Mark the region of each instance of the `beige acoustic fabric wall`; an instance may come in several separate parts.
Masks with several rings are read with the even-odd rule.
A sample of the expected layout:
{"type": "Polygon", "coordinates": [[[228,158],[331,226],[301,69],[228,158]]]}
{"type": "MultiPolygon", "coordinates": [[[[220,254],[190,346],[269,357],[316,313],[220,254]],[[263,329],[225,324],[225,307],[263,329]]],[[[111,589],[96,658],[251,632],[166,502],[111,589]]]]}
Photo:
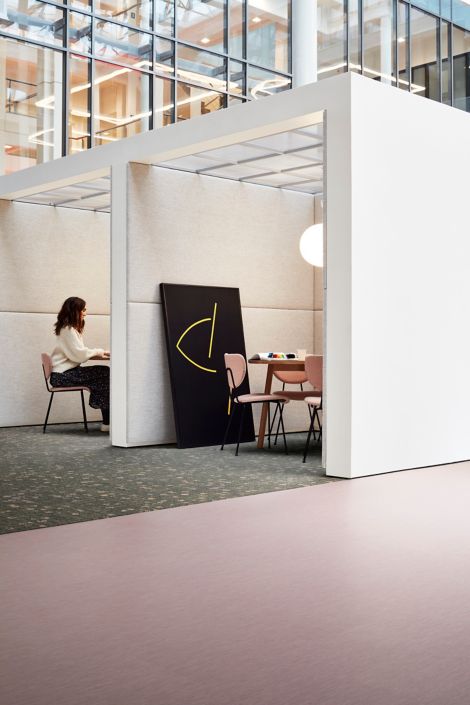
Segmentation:
{"type": "MultiPolygon", "coordinates": [[[[300,348],[314,351],[314,271],[301,259],[298,248],[299,235],[313,222],[313,196],[143,165],[132,165],[129,171],[128,270],[129,274],[128,303],[128,443],[133,444],[174,442],[175,437],[159,288],[160,282],[238,287],[240,291],[248,355],[268,349],[293,350],[300,348]]],[[[302,404],[291,404],[285,418],[290,430],[306,428],[306,411],[302,404]]],[[[252,390],[259,390],[264,386],[265,368],[249,368],[252,390]]]]}
{"type": "MultiPolygon", "coordinates": [[[[40,352],[51,352],[55,344],[52,328],[57,313],[64,299],[75,294],[87,300],[88,310],[85,338],[89,347],[109,345],[109,215],[81,210],[5,202],[0,203],[0,354],[1,358],[0,381],[2,396],[0,407],[0,426],[38,424],[43,422],[49,398],[45,388],[40,362],[40,352]]],[[[56,395],[50,422],[81,420],[81,406],[78,394],[56,395]]],[[[92,419],[100,415],[88,408],[92,419]]]]}

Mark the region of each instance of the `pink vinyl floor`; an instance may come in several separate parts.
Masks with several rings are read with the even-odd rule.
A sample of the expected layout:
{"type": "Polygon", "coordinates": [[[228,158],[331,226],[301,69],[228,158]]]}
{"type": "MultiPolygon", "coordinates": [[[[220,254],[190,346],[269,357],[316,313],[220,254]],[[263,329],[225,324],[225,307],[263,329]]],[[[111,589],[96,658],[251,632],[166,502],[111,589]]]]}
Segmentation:
{"type": "Polygon", "coordinates": [[[0,704],[5,705],[466,705],[470,703],[470,463],[463,463],[229,500],[0,536],[0,704]]]}

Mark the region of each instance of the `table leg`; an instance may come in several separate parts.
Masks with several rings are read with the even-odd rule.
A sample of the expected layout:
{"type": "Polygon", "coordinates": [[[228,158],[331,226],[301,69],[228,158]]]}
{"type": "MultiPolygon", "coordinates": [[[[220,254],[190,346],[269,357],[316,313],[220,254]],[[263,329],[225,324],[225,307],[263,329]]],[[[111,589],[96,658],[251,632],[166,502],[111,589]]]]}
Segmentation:
{"type": "MultiPolygon", "coordinates": [[[[265,435],[268,407],[267,403],[263,403],[262,408],[260,420],[259,432],[257,446],[259,448],[263,448],[264,444],[264,439],[265,435]]],[[[267,371],[264,394],[270,394],[272,385],[273,373],[273,365],[267,365],[267,371]]]]}

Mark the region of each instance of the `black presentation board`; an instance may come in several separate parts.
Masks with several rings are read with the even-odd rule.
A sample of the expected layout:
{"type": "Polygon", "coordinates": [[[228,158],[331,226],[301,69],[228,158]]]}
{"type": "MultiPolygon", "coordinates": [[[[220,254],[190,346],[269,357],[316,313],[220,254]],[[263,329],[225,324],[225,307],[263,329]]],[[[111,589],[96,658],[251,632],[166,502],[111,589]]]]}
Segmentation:
{"type": "MultiPolygon", "coordinates": [[[[239,289],[235,288],[171,284],[161,283],[161,290],[178,448],[221,445],[228,418],[229,404],[229,392],[224,362],[224,353],[239,353],[246,357],[239,289]]],[[[254,431],[251,407],[247,407],[241,441],[254,441],[254,431]]],[[[227,443],[235,443],[238,433],[238,415],[234,418],[227,443]]],[[[248,374],[241,389],[241,393],[249,393],[248,374]]]]}

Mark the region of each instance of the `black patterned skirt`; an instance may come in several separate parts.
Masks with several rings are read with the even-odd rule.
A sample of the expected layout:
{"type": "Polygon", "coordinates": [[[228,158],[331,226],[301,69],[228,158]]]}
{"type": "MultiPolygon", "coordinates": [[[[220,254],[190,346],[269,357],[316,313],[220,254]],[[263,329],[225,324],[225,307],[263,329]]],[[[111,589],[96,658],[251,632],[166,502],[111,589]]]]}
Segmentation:
{"type": "Polygon", "coordinates": [[[53,387],[80,386],[87,386],[90,390],[89,404],[92,408],[99,409],[109,409],[110,403],[110,370],[108,366],[100,365],[95,365],[84,367],[79,366],[61,373],[51,373],[50,382],[53,387]]]}

